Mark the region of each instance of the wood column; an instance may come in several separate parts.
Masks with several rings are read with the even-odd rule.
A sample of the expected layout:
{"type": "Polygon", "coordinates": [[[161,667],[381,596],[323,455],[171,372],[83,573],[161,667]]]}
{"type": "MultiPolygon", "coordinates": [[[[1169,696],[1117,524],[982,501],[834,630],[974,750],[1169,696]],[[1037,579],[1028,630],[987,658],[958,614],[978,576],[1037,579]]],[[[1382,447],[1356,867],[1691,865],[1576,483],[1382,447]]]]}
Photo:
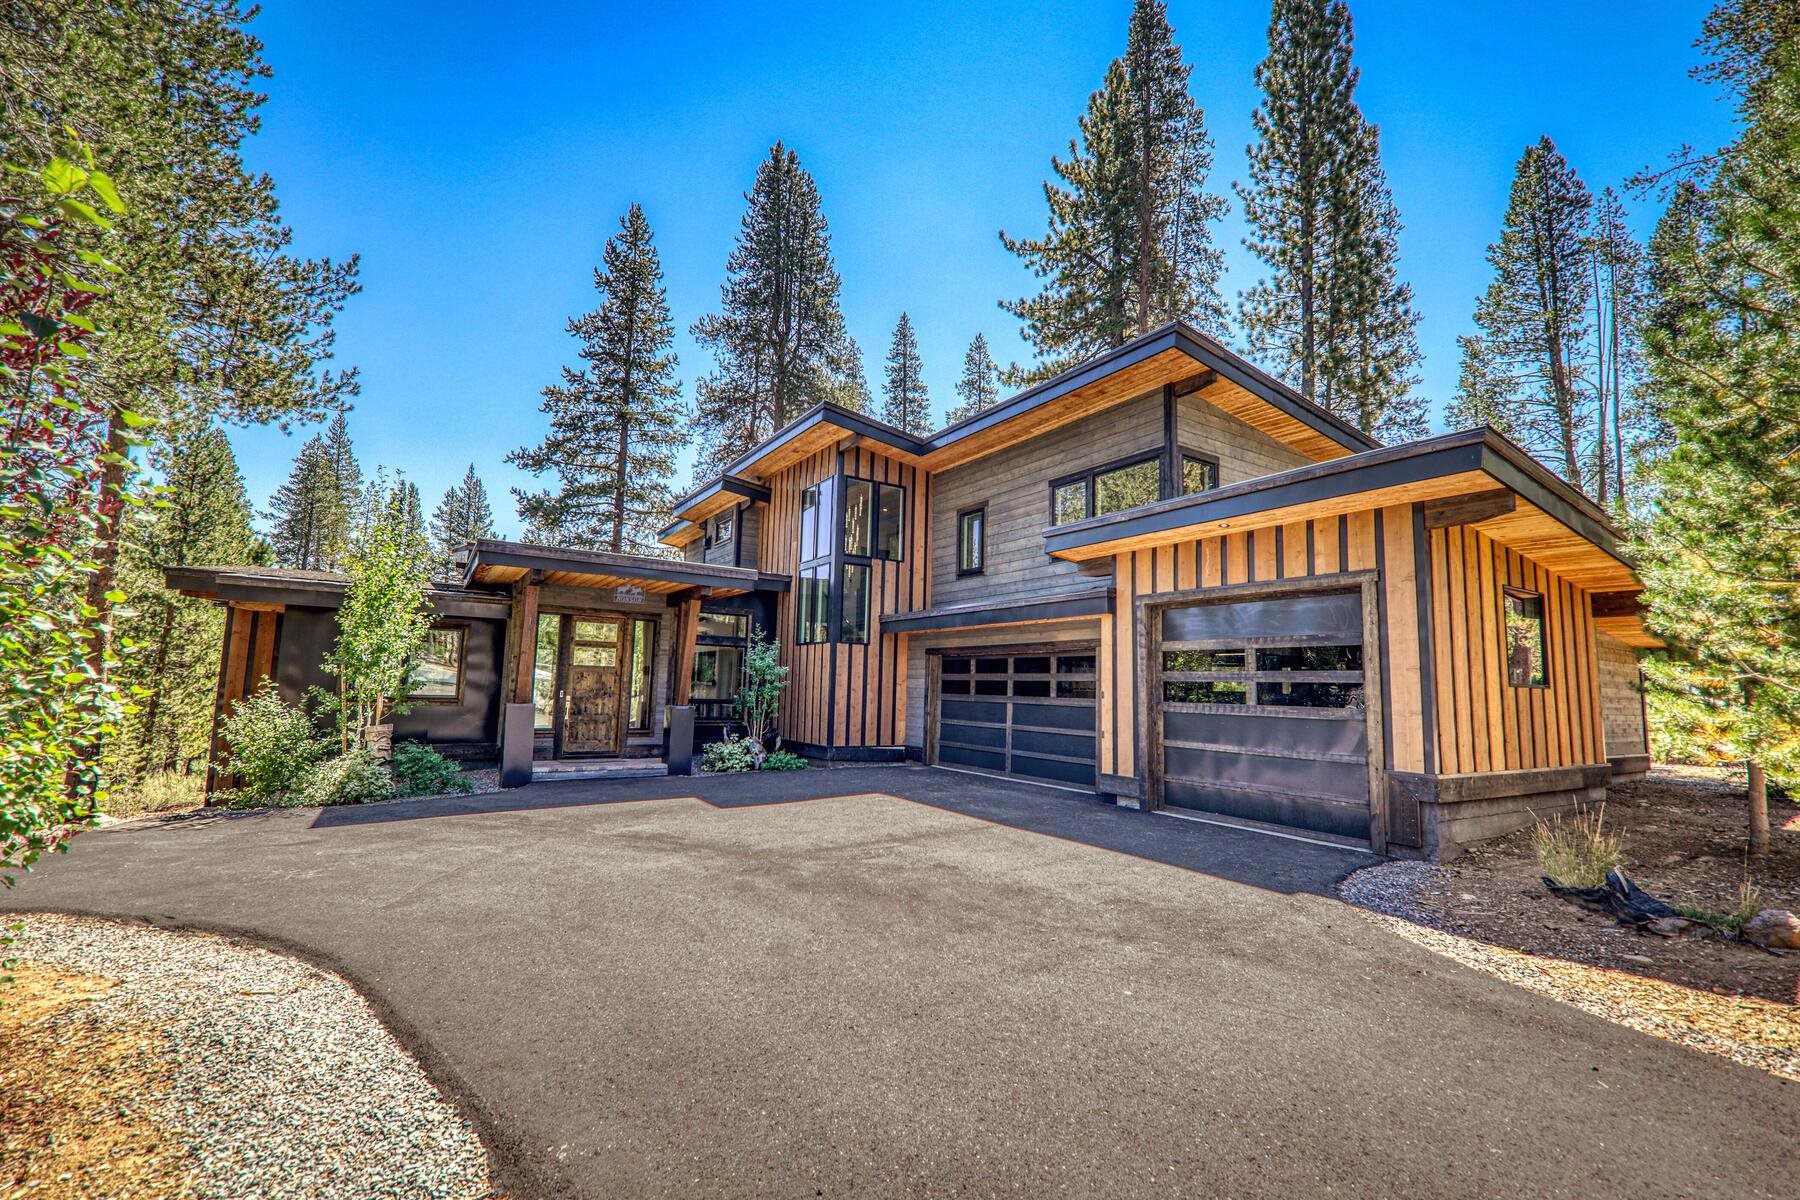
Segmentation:
{"type": "Polygon", "coordinates": [[[259,688],[264,681],[273,677],[278,647],[278,627],[283,606],[276,604],[250,603],[228,603],[209,747],[206,782],[207,803],[211,803],[213,794],[222,783],[230,786],[230,779],[221,779],[216,764],[223,758],[226,748],[221,737],[221,725],[237,703],[259,688]]]}
{"type": "Polygon", "coordinates": [[[541,572],[532,571],[519,587],[514,634],[513,676],[510,702],[520,704],[532,703],[534,699],[537,633],[541,572]]]}
{"type": "Polygon", "coordinates": [[[674,656],[671,666],[673,675],[671,692],[673,705],[687,705],[691,703],[692,676],[701,608],[707,589],[693,589],[682,594],[676,608],[676,632],[674,640],[674,656]]]}

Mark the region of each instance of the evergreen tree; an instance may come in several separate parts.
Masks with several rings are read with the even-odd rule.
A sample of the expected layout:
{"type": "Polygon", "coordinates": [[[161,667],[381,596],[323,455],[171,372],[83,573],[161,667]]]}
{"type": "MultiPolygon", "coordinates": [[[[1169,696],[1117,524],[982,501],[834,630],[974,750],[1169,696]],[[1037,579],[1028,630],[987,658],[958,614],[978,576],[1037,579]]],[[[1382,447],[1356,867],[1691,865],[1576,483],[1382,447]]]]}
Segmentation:
{"type": "Polygon", "coordinates": [[[1665,439],[1640,402],[1643,371],[1641,328],[1646,314],[1646,255],[1628,228],[1624,205],[1610,186],[1602,191],[1595,208],[1591,254],[1594,306],[1593,388],[1596,423],[1593,458],[1594,497],[1602,503],[1627,500],[1628,459],[1665,439]]]}
{"type": "Polygon", "coordinates": [[[1342,0],[1276,0],[1270,17],[1268,54],[1254,75],[1265,96],[1253,118],[1258,142],[1250,148],[1249,183],[1236,185],[1252,232],[1246,243],[1270,271],[1240,299],[1240,321],[1253,351],[1304,396],[1376,437],[1403,439],[1425,433],[1424,401],[1414,394],[1420,357],[1410,285],[1398,281],[1398,212],[1380,162],[1378,129],[1365,119],[1353,97],[1359,73],[1352,64],[1353,33],[1350,13],[1342,0]]]}
{"type": "Polygon", "coordinates": [[[1176,318],[1222,338],[1225,331],[1224,307],[1218,289],[1223,254],[1212,243],[1210,225],[1224,215],[1224,198],[1205,190],[1212,165],[1212,146],[1201,110],[1188,90],[1191,66],[1183,61],[1161,0],[1137,0],[1129,26],[1126,53],[1110,64],[1100,89],[1092,94],[1066,159],[1051,159],[1057,181],[1044,183],[1049,229],[1041,239],[1015,239],[1001,231],[1001,241],[1046,283],[1036,295],[1000,304],[1024,322],[1024,335],[1044,360],[1031,371],[1009,373],[1009,383],[1042,378],[1176,318]]]}
{"type": "Polygon", "coordinates": [[[947,424],[956,424],[992,407],[999,400],[999,371],[991,356],[984,334],[977,333],[966,353],[962,375],[955,389],[963,402],[947,412],[947,424]]]}
{"type": "Polygon", "coordinates": [[[1674,443],[1655,468],[1656,504],[1637,549],[1653,626],[1670,642],[1673,654],[1647,662],[1659,737],[1715,758],[1746,763],[1751,851],[1760,854],[1770,847],[1765,777],[1800,779],[1800,591],[1793,582],[1800,557],[1800,460],[1791,452],[1800,423],[1800,181],[1793,169],[1793,147],[1800,142],[1800,11],[1782,0],[1734,0],[1714,8],[1702,42],[1713,58],[1700,75],[1723,82],[1736,102],[1741,132],[1735,144],[1699,163],[1679,185],[1652,241],[1652,305],[1645,334],[1649,386],[1674,443]]]}
{"type": "Polygon", "coordinates": [[[885,369],[883,422],[919,436],[932,431],[929,395],[922,378],[922,367],[916,338],[908,313],[902,312],[894,331],[885,369]]]}
{"type": "Polygon", "coordinates": [[[544,389],[541,410],[550,417],[550,432],[541,444],[509,453],[507,460],[534,475],[553,474],[557,488],[530,493],[514,488],[518,512],[536,539],[610,551],[661,552],[655,536],[672,503],[669,486],[675,454],[687,436],[672,344],[673,332],[658,253],[642,209],[634,203],[620,221],[620,231],[605,243],[602,267],[593,274],[600,302],[594,310],[569,322],[567,330],[581,341],[582,369],[562,368],[562,382],[544,389]]]}
{"type": "Polygon", "coordinates": [[[1518,163],[1501,239],[1488,248],[1495,277],[1474,312],[1479,333],[1462,339],[1464,386],[1449,410],[1452,425],[1491,423],[1526,446],[1579,488],[1589,488],[1589,439],[1594,433],[1593,413],[1580,397],[1587,371],[1581,357],[1591,332],[1588,307],[1593,287],[1590,251],[1592,196],[1547,136],[1526,150],[1518,163]]]}
{"type": "Polygon", "coordinates": [[[253,532],[245,487],[226,434],[214,426],[170,432],[148,453],[148,464],[164,488],[145,521],[134,524],[122,555],[120,579],[133,601],[118,630],[137,650],[123,657],[116,675],[121,686],[139,690],[141,697],[113,749],[122,777],[135,780],[150,771],[179,769],[202,760],[207,752],[224,620],[223,610],[208,601],[181,596],[164,585],[163,572],[175,567],[248,565],[263,560],[268,549],[253,532]]]}
{"type": "Polygon", "coordinates": [[[270,542],[277,565],[306,570],[329,570],[347,529],[347,512],[322,435],[314,435],[303,444],[288,479],[272,496],[267,517],[271,522],[270,542]]]}
{"type": "Polygon", "coordinates": [[[460,578],[457,558],[468,544],[493,535],[493,515],[484,484],[471,462],[461,482],[447,489],[431,518],[429,530],[438,579],[449,580],[460,578]]]}
{"type": "Polygon", "coordinates": [[[692,328],[693,337],[714,354],[715,369],[698,382],[696,424],[703,443],[697,472],[708,475],[823,400],[865,409],[867,392],[853,341],[847,336],[839,304],[840,281],[831,258],[829,234],[814,179],[801,167],[796,153],[778,141],[759,167],[722,288],[722,312],[701,318],[692,328]]]}

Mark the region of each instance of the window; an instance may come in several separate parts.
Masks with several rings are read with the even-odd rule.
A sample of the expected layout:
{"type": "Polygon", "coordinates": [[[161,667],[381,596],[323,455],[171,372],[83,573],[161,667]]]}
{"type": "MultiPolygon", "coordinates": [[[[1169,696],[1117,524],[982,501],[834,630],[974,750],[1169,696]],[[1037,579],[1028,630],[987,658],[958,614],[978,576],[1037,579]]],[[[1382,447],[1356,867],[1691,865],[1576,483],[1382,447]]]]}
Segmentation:
{"type": "Polygon", "coordinates": [[[554,724],[557,668],[562,618],[558,615],[541,614],[538,619],[533,678],[534,725],[537,730],[550,730],[554,724]]]}
{"type": "Polygon", "coordinates": [[[735,646],[696,646],[692,684],[692,699],[699,701],[733,701],[738,693],[743,671],[743,648],[735,646]]]}
{"type": "Polygon", "coordinates": [[[843,550],[849,556],[897,560],[902,559],[904,495],[904,487],[859,479],[845,479],[843,550]]]}
{"type": "Polygon", "coordinates": [[[985,507],[979,507],[959,513],[957,527],[957,575],[962,576],[981,574],[985,568],[985,507]]]}
{"type": "Polygon", "coordinates": [[[827,642],[829,638],[829,615],[830,567],[828,562],[802,568],[799,577],[796,640],[797,644],[814,644],[827,642]]]}
{"type": "Polygon", "coordinates": [[[1507,664],[1509,683],[1516,687],[1547,687],[1547,662],[1543,596],[1539,594],[1507,588],[1504,597],[1504,611],[1507,646],[1507,664]]]}
{"type": "Polygon", "coordinates": [[[1052,495],[1052,524],[1059,525],[1086,519],[1087,514],[1087,480],[1083,478],[1054,488],[1052,495]]]}
{"type": "Polygon", "coordinates": [[[839,640],[848,643],[867,643],[869,630],[869,606],[870,568],[867,564],[845,563],[842,567],[842,607],[839,640]]]}
{"type": "Polygon", "coordinates": [[[733,539],[735,528],[735,510],[714,517],[705,524],[705,547],[710,548],[729,544],[733,539]]]}
{"type": "Polygon", "coordinates": [[[413,662],[407,699],[411,701],[457,703],[461,700],[463,667],[467,630],[465,626],[444,626],[429,630],[424,643],[413,662]]]}
{"type": "Polygon", "coordinates": [[[1305,644],[1294,645],[1190,646],[1165,649],[1162,654],[1162,688],[1164,700],[1175,703],[1320,709],[1360,710],[1364,704],[1363,649],[1359,644],[1305,644]]]}
{"type": "Polygon", "coordinates": [[[651,620],[637,619],[633,621],[632,644],[632,677],[628,700],[628,729],[637,732],[648,732],[651,728],[651,695],[652,691],[656,624],[651,620]]]}
{"type": "Polygon", "coordinates": [[[1214,461],[1184,452],[1182,459],[1181,495],[1193,494],[1214,488],[1219,485],[1219,465],[1214,461]]]}
{"type": "Polygon", "coordinates": [[[740,613],[717,613],[701,612],[697,633],[700,638],[722,638],[745,639],[747,635],[748,616],[740,613]]]}
{"type": "Polygon", "coordinates": [[[1094,516],[1105,515],[1157,501],[1160,497],[1160,463],[1155,459],[1150,459],[1096,474],[1094,478],[1094,516]]]}

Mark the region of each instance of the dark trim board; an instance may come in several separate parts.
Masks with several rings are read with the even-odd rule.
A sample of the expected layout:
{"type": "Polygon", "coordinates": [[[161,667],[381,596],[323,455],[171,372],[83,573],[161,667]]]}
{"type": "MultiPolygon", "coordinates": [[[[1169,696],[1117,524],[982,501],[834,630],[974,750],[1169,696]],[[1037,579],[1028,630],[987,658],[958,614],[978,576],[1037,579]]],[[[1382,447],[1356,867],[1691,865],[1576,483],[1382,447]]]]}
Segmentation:
{"type": "Polygon", "coordinates": [[[665,536],[679,529],[682,525],[692,523],[679,515],[694,506],[719,494],[735,495],[753,503],[758,502],[768,503],[771,494],[768,488],[728,474],[718,477],[679,500],[672,510],[678,519],[670,523],[658,536],[665,536]]]}
{"type": "Polygon", "coordinates": [[[942,607],[886,617],[881,625],[884,633],[910,633],[1017,624],[1022,622],[1070,619],[1108,614],[1113,611],[1114,589],[1109,586],[1071,594],[1028,598],[1009,602],[980,603],[942,607]]]}
{"type": "Polygon", "coordinates": [[[472,579],[481,566],[503,566],[572,574],[609,575],[702,587],[721,586],[756,591],[787,591],[790,585],[789,577],[745,568],[720,566],[644,556],[551,547],[486,539],[472,543],[464,578],[472,579]]]}

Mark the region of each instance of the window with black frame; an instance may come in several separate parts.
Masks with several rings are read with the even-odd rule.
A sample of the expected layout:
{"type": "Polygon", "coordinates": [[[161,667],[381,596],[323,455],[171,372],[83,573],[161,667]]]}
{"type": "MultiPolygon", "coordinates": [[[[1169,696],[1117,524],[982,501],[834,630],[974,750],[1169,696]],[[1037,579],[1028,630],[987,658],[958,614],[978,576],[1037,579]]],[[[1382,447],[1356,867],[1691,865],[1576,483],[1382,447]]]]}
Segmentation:
{"type": "Polygon", "coordinates": [[[699,619],[691,684],[691,699],[707,719],[727,719],[741,687],[749,630],[748,614],[721,612],[703,612],[699,619]]]}
{"type": "Polygon", "coordinates": [[[842,560],[840,565],[838,641],[863,644],[869,639],[872,565],[873,560],[898,560],[903,557],[905,492],[902,486],[846,476],[843,480],[842,560]]]}
{"type": "MultiPolygon", "coordinates": [[[[1163,495],[1162,452],[1155,452],[1089,469],[1082,473],[1051,480],[1050,524],[1061,525],[1123,511],[1169,498],[1163,495]]],[[[1219,486],[1219,466],[1215,459],[1183,449],[1180,456],[1179,476],[1174,482],[1177,494],[1187,495],[1219,486]]]]}
{"type": "Polygon", "coordinates": [[[836,478],[827,478],[802,491],[798,538],[800,563],[797,582],[795,640],[798,645],[829,642],[832,572],[832,534],[836,492],[836,478]]]}

